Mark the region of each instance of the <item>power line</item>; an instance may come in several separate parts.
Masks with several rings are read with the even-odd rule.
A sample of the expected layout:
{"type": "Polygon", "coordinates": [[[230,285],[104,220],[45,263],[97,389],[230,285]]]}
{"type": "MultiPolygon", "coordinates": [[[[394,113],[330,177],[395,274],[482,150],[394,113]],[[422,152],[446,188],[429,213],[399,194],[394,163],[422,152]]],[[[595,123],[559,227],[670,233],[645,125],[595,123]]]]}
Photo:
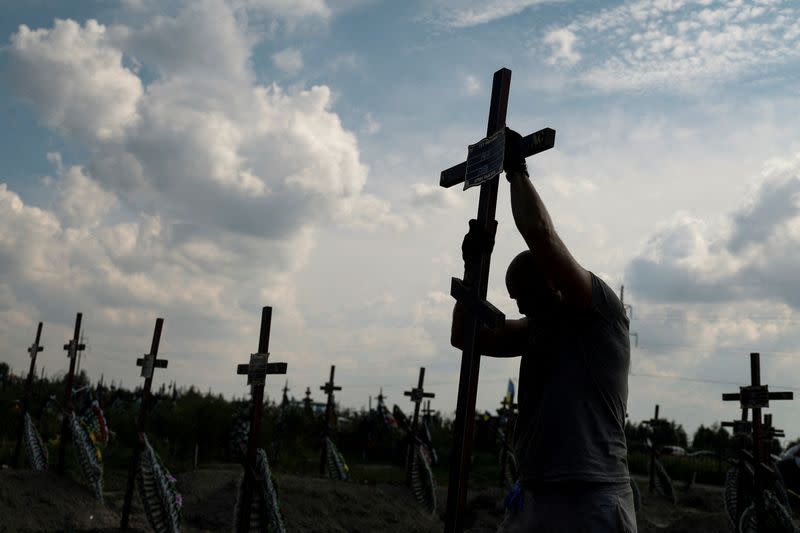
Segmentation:
{"type": "MultiPolygon", "coordinates": [[[[629,374],[636,377],[657,378],[676,380],[681,381],[694,382],[708,384],[728,385],[735,386],[746,386],[747,384],[739,382],[735,382],[709,379],[705,378],[696,378],[676,375],[662,374],[655,374],[632,372],[629,374]]],[[[770,385],[771,388],[788,390],[793,391],[800,391],[800,388],[778,385],[770,385]]]]}

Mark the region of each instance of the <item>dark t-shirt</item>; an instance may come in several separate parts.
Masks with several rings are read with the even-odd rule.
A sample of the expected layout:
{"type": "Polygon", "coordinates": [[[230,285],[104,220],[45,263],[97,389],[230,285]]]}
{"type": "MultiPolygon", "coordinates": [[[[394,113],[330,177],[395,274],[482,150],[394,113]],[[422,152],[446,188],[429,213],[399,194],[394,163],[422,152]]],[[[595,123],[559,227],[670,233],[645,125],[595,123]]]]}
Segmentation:
{"type": "Polygon", "coordinates": [[[545,482],[570,481],[613,482],[628,481],[627,450],[624,431],[630,361],[629,322],[622,304],[612,290],[592,272],[592,302],[587,310],[557,317],[544,326],[531,325],[530,350],[522,356],[519,381],[519,416],[516,425],[514,442],[522,486],[545,482]]]}

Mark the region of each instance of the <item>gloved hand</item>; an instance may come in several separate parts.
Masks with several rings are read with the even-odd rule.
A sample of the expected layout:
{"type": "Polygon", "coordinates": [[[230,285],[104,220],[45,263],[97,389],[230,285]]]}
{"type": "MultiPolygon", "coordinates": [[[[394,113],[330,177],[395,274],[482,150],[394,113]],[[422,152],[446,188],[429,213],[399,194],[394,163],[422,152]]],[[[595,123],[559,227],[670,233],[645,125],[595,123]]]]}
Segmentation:
{"type": "Polygon", "coordinates": [[[503,168],[506,174],[506,178],[510,181],[510,173],[523,172],[527,175],[527,168],[524,156],[522,150],[522,137],[519,133],[507,127],[505,129],[505,147],[503,168]]]}
{"type": "Polygon", "coordinates": [[[467,268],[477,264],[484,249],[487,253],[491,254],[494,245],[497,222],[493,220],[489,229],[487,230],[480,226],[476,218],[469,220],[469,231],[465,236],[462,243],[462,257],[467,268]]]}

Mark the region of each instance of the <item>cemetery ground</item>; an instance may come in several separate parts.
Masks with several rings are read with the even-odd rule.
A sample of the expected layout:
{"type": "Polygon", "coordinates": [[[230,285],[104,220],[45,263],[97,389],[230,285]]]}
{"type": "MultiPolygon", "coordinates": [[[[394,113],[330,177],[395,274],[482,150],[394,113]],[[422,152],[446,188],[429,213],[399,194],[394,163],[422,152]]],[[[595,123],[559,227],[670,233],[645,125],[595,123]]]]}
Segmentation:
{"type": "MultiPolygon", "coordinates": [[[[446,496],[447,456],[435,470],[438,486],[437,496],[440,503],[437,517],[428,515],[421,510],[404,483],[404,471],[400,465],[349,459],[351,479],[347,483],[318,477],[316,456],[310,455],[302,459],[287,456],[286,471],[279,467],[275,473],[282,508],[288,531],[351,532],[384,531],[400,531],[440,532],[443,526],[444,502],[446,496]]],[[[60,478],[53,472],[40,473],[24,470],[3,470],[0,474],[0,531],[113,531],[118,529],[126,472],[124,465],[109,457],[105,474],[104,503],[97,502],[88,488],[83,485],[77,469],[69,467],[67,479],[60,478]]],[[[234,463],[201,463],[196,471],[187,463],[174,470],[183,499],[183,530],[188,531],[230,531],[232,513],[241,467],[234,463]]],[[[640,532],[696,532],[732,531],[723,509],[721,486],[695,485],[688,491],[682,490],[683,482],[676,480],[678,504],[674,506],[662,498],[646,493],[647,479],[643,476],[635,476],[642,491],[642,506],[637,517],[640,532]]],[[[478,452],[471,472],[465,524],[473,532],[493,532],[502,517],[502,500],[505,493],[497,484],[497,456],[486,452],[478,452]]],[[[135,499],[130,525],[134,530],[149,531],[138,501],[135,499]]]]}

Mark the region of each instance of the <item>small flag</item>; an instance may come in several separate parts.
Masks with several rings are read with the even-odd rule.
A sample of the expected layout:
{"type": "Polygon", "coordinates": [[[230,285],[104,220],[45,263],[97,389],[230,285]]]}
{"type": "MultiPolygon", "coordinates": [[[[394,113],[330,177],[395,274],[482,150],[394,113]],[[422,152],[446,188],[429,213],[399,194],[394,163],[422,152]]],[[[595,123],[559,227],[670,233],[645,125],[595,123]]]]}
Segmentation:
{"type": "Polygon", "coordinates": [[[507,404],[509,404],[513,403],[515,392],[513,381],[509,378],[507,389],[505,400],[507,404]]]}

